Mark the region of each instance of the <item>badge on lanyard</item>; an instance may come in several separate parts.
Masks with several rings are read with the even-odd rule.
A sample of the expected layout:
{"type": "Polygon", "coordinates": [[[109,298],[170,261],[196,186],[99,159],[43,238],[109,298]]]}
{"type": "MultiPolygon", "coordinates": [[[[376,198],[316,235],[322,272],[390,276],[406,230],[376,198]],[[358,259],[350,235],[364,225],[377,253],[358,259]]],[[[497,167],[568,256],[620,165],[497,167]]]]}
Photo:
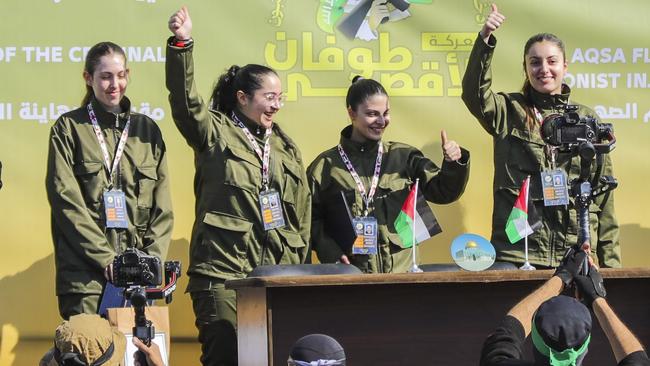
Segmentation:
{"type": "Polygon", "coordinates": [[[265,230],[269,230],[277,228],[284,227],[285,225],[279,193],[273,189],[269,189],[260,193],[260,204],[261,214],[265,230]]]}
{"type": "Polygon", "coordinates": [[[355,217],[353,220],[353,226],[355,231],[356,237],[352,247],[352,254],[377,254],[377,229],[378,227],[376,218],[372,217],[355,217]]]}
{"type": "Polygon", "coordinates": [[[120,190],[111,190],[104,192],[103,196],[105,209],[106,223],[106,228],[128,228],[127,214],[126,209],[126,200],[124,192],[120,190]]]}
{"type": "Polygon", "coordinates": [[[545,206],[551,206],[568,205],[569,201],[567,177],[564,171],[560,169],[555,169],[553,170],[546,170],[541,173],[542,188],[545,206]]]}

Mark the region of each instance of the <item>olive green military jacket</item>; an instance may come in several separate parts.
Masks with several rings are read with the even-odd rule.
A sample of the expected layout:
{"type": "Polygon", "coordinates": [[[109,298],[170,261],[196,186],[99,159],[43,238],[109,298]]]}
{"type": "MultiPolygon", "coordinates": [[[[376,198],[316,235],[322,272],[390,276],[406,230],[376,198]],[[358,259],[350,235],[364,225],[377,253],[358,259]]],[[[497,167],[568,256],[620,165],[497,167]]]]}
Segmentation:
{"type": "Polygon", "coordinates": [[[106,111],[96,100],[91,101],[99,124],[104,135],[111,162],[127,119],[131,120],[127,142],[119,166],[119,172],[114,173],[113,186],[125,192],[128,220],[128,229],[107,229],[103,197],[103,193],[109,189],[111,182],[86,106],[62,115],[51,128],[46,179],[46,190],[51,209],[51,222],[56,268],[56,291],[58,295],[75,293],[90,294],[100,294],[105,282],[103,271],[113,260],[115,256],[129,246],[134,246],[152,255],[165,259],[170,241],[173,225],[173,217],[166,159],[166,150],[159,127],[147,116],[130,111],[130,102],[125,96],[120,104],[126,112],[118,115],[106,111]]]}
{"type": "MultiPolygon", "coordinates": [[[[336,146],[320,154],[308,167],[307,173],[312,193],[312,245],[322,263],[331,263],[338,261],[343,253],[348,256],[351,263],[368,273],[392,273],[406,272],[411,266],[411,250],[402,248],[402,242],[395,230],[394,223],[415,180],[419,179],[419,187],[427,200],[439,204],[451,203],[459,198],[464,191],[469,175],[469,152],[463,149],[461,163],[444,161],[441,169],[414,147],[399,142],[381,142],[384,150],[378,185],[368,216],[376,217],[378,226],[378,255],[352,255],[343,251],[331,234],[337,228],[329,227],[331,221],[325,218],[335,215],[348,216],[342,203],[341,192],[345,195],[353,216],[361,216],[364,209],[363,200],[355,182],[342,160],[336,146]]],[[[379,143],[375,142],[363,144],[350,140],[351,126],[347,126],[341,133],[340,143],[351,161],[367,191],[373,176],[379,143]]],[[[346,219],[338,221],[347,223],[346,219]]]]}
{"type": "MultiPolygon", "coordinates": [[[[309,246],[311,200],[300,152],[294,143],[281,129],[277,123],[273,123],[273,132],[270,138],[271,147],[269,188],[277,191],[280,195],[286,226],[265,232],[261,215],[259,198],[262,190],[262,163],[243,132],[228,116],[208,108],[197,92],[194,77],[192,47],[182,48],[167,46],[166,80],[173,117],[177,127],[195,153],[195,169],[194,190],[196,199],[195,212],[196,216],[191,239],[189,275],[191,276],[188,291],[208,290],[214,278],[224,280],[245,277],[252,269],[261,264],[287,264],[304,263],[309,255],[309,246]]],[[[264,146],[263,131],[256,132],[256,124],[237,111],[238,118],[245,123],[257,139],[259,145],[264,146]]]]}
{"type": "MultiPolygon", "coordinates": [[[[525,176],[531,175],[529,194],[543,223],[542,227],[528,237],[529,263],[554,267],[558,265],[566,249],[577,243],[579,228],[577,211],[572,197],[568,206],[544,206],[540,172],[551,167],[539,129],[531,131],[527,128],[525,106],[530,105],[525,100],[522,93],[495,93],[490,89],[492,80],[490,67],[496,40],[492,35],[488,46],[479,36],[475,42],[463,80],[462,98],[471,113],[476,117],[483,128],[493,137],[494,161],[495,168],[493,186],[494,199],[491,240],[497,251],[497,260],[524,263],[524,241],[511,245],[505,232],[505,225],[525,176]]],[[[591,248],[602,267],[620,267],[619,231],[614,209],[613,193],[609,192],[596,198],[589,208],[591,236],[591,248]]],[[[563,105],[569,103],[570,88],[564,85],[562,94],[551,95],[532,92],[532,101],[543,117],[553,113],[561,113],[563,105]]],[[[559,153],[555,167],[566,171],[569,183],[580,175],[580,158],[569,153],[559,153]]],[[[612,162],[607,153],[603,160],[601,175],[612,175],[612,162]]],[[[592,110],[580,105],[578,112],[581,116],[598,117],[592,110]]],[[[591,167],[590,182],[598,174],[595,160],[591,167]]]]}

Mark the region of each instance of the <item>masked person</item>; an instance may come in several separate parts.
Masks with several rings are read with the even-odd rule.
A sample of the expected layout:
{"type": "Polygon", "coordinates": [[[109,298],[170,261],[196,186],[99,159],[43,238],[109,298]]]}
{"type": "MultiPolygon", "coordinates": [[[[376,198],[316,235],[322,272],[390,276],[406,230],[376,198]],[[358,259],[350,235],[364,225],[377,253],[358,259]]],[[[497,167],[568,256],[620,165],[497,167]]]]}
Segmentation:
{"type": "Polygon", "coordinates": [[[213,92],[210,105],[205,104],[198,94],[194,80],[192,24],[188,10],[184,7],[170,17],[168,26],[173,35],[169,40],[167,49],[166,80],[173,117],[177,127],[194,152],[196,172],[195,176],[196,214],[190,247],[189,285],[187,291],[191,294],[202,350],[201,362],[205,365],[237,365],[236,318],[235,292],[224,288],[224,281],[244,277],[258,265],[304,263],[309,256],[310,198],[300,154],[295,144],[273,120],[282,105],[282,93],[280,79],[273,69],[259,65],[233,66],[220,77],[213,92]]]}
{"type": "Polygon", "coordinates": [[[342,130],[338,145],[320,154],[307,169],[312,195],[312,245],[322,263],[341,262],[354,265],[368,273],[406,272],[411,266],[411,250],[404,248],[394,226],[394,221],[398,216],[413,184],[419,179],[419,189],[427,200],[440,204],[453,202],[459,198],[463,192],[469,176],[469,153],[453,141],[447,139],[446,132],[442,131],[442,150],[445,157],[441,169],[414,147],[396,142],[386,142],[381,139],[390,122],[390,108],[388,95],[382,85],[375,80],[356,77],[347,92],[346,103],[351,125],[342,130]],[[355,223],[364,222],[363,236],[373,241],[375,254],[353,254],[348,245],[335,235],[349,225],[347,208],[355,223]],[[333,216],[344,218],[342,225],[330,220],[333,216]],[[336,207],[345,207],[341,211],[336,207]]]}
{"type": "Polygon", "coordinates": [[[160,130],[154,121],[147,116],[131,111],[131,101],[124,95],[129,81],[125,55],[121,47],[111,42],[102,42],[93,46],[87,53],[83,75],[88,89],[80,108],[62,115],[51,128],[46,179],[46,189],[50,205],[56,270],[56,289],[60,313],[64,320],[75,314],[97,312],[101,294],[107,280],[111,279],[113,258],[131,246],[164,260],[172,234],[173,219],[166,159],[166,150],[160,130]]]}
{"type": "Polygon", "coordinates": [[[601,276],[593,265],[586,276],[579,272],[587,255],[584,250],[577,251],[570,249],[557,269],[553,277],[514,306],[493,333],[489,335],[483,345],[480,362],[480,366],[534,366],[581,366],[587,355],[592,333],[592,317],[590,311],[592,309],[612,348],[616,360],[619,366],[649,366],[650,362],[640,342],[622,322],[610,307],[605,298],[606,293],[601,276]],[[524,360],[524,343],[529,334],[533,345],[534,362],[524,360]],[[562,291],[574,284],[582,301],[560,294],[562,291]]]}
{"type": "MultiPolygon", "coordinates": [[[[524,260],[524,253],[520,245],[511,245],[505,230],[507,221],[523,181],[530,175],[530,196],[537,212],[541,216],[542,226],[528,236],[529,262],[535,266],[548,268],[557,266],[567,248],[578,243],[579,217],[575,202],[567,193],[567,184],[580,176],[581,158],[571,153],[563,152],[545,143],[540,132],[540,125],[546,116],[563,112],[566,105],[575,103],[569,100],[571,89],[562,81],[567,71],[567,63],[563,41],[549,33],[537,34],[529,39],[524,48],[524,68],[526,79],[521,92],[505,93],[496,93],[491,90],[491,61],[497,41],[493,33],[506,20],[493,3],[491,12],[474,44],[463,80],[462,98],[469,110],[488,133],[492,136],[494,149],[494,167],[492,230],[491,241],[497,252],[497,260],[522,264],[524,260]],[[554,181],[564,182],[564,186],[542,189],[544,181],[553,185],[554,181]]],[[[601,267],[620,267],[619,227],[615,216],[613,194],[608,192],[593,199],[588,208],[591,242],[591,247],[601,267]]],[[[593,185],[603,176],[612,176],[612,161],[607,153],[592,160],[588,179],[593,185]]],[[[590,108],[578,105],[577,113],[582,116],[598,117],[590,108]]]]}

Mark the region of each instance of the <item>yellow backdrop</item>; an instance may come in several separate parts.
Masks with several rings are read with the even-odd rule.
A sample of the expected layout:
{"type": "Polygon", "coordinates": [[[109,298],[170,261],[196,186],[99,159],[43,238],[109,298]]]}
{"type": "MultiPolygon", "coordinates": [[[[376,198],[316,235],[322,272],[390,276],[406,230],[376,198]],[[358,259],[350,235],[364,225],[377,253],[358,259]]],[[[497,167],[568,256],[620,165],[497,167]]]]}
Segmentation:
{"type": "MultiPolygon", "coordinates": [[[[407,13],[394,11],[389,21],[380,25],[376,34],[364,26],[353,40],[340,28],[356,0],[262,0],[210,1],[186,0],[194,23],[196,72],[199,89],[207,99],[217,75],[232,64],[263,63],[278,69],[288,101],[277,120],[297,142],[307,162],[337,142],[339,130],[348,123],[343,98],[352,76],[359,74],[382,81],[391,96],[392,122],[385,138],[415,145],[436,162],[441,162],[440,129],[472,152],[471,179],[463,198],[451,205],[433,207],[445,232],[421,246],[422,263],[451,261],[449,247],[452,239],[465,231],[490,236],[492,161],[491,139],[472,118],[460,99],[460,82],[475,35],[490,9],[486,0],[413,0],[407,13]]],[[[164,50],[169,16],[183,3],[157,0],[3,0],[0,4],[3,36],[0,42],[0,157],[4,186],[0,192],[0,328],[0,363],[11,364],[13,347],[18,340],[50,336],[60,320],[57,314],[49,214],[44,185],[49,128],[60,113],[78,106],[85,88],[81,77],[85,49],[99,41],[110,40],[126,47],[132,79],[127,93],[137,110],[149,114],[160,124],[168,149],[176,223],[169,258],[187,263],[188,240],[193,220],[193,156],[171,121],[164,81],[164,50]]],[[[613,122],[619,146],[612,154],[620,186],[616,191],[616,207],[620,225],[624,267],[648,266],[650,261],[644,241],[650,234],[650,218],[644,213],[650,201],[645,185],[650,179],[648,66],[650,62],[650,5],[645,0],[557,0],[537,1],[503,0],[497,5],[508,18],[497,34],[499,42],[493,64],[494,90],[515,91],[523,82],[522,47],[531,34],[551,31],[566,41],[570,75],[565,80],[572,86],[574,99],[595,108],[605,122],[613,122]]],[[[185,275],[170,310],[174,337],[195,337],[189,296],[184,295],[185,275]]]]}

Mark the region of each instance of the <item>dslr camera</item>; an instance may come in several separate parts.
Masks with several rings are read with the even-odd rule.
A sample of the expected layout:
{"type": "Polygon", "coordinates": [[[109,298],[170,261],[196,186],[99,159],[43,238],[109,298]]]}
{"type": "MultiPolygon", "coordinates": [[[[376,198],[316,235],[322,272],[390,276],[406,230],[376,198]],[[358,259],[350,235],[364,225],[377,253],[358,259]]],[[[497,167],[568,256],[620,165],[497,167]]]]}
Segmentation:
{"type": "MultiPolygon", "coordinates": [[[[131,246],[113,259],[113,286],[124,288],[124,298],[128,299],[134,309],[135,314],[133,334],[149,347],[155,335],[155,329],[151,321],[146,318],[145,309],[149,300],[164,299],[167,304],[171,302],[173,292],[176,288],[177,279],[181,276],[181,266],[179,261],[166,261],[163,266],[160,258],[145,253],[131,246]],[[164,276],[164,285],[158,288],[163,282],[164,276]]],[[[138,350],[136,357],[142,364],[146,364],[145,354],[138,350]]]]}
{"type": "Polygon", "coordinates": [[[549,115],[543,120],[541,128],[541,135],[544,141],[548,144],[559,147],[564,151],[572,151],[579,145],[583,143],[592,143],[598,153],[607,153],[613,150],[615,142],[612,123],[599,123],[597,119],[591,116],[580,116],[577,111],[579,107],[578,105],[565,105],[563,113],[558,113],[549,115]]]}
{"type": "Polygon", "coordinates": [[[158,286],[162,284],[163,276],[162,263],[159,257],[149,255],[135,248],[127,248],[122,254],[115,256],[113,264],[113,282],[116,287],[145,286],[158,286]]]}

